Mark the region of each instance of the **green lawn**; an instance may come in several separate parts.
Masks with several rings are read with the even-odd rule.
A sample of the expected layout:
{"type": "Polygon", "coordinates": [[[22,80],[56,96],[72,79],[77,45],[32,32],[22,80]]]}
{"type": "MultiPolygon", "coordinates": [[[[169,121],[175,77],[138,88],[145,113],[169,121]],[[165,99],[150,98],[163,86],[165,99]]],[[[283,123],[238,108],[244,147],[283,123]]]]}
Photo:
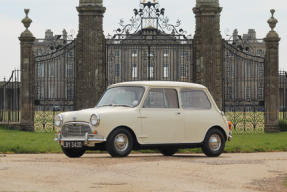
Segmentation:
{"type": "MultiPolygon", "coordinates": [[[[62,152],[60,147],[57,143],[53,141],[55,132],[47,133],[27,132],[12,130],[8,130],[0,127],[0,153],[60,153],[62,152]]],[[[279,133],[257,134],[235,134],[231,142],[227,142],[226,145],[225,152],[230,153],[237,153],[241,152],[245,153],[256,152],[266,152],[283,151],[287,151],[287,132],[283,132],[279,133]]],[[[201,153],[201,149],[183,149],[178,152],[191,153],[201,153]]],[[[142,152],[153,152],[155,151],[149,150],[143,150],[142,152]]]]}
{"type": "Polygon", "coordinates": [[[57,143],[53,141],[55,133],[56,132],[46,133],[28,132],[12,130],[8,130],[1,128],[0,129],[0,153],[57,153],[62,152],[61,149],[57,143]]]}

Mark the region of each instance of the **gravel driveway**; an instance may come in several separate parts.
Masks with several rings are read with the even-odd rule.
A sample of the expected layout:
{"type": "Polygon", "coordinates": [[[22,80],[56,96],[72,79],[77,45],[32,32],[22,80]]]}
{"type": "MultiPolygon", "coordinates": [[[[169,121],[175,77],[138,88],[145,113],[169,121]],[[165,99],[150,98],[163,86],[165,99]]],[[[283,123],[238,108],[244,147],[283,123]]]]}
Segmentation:
{"type": "Polygon", "coordinates": [[[158,192],[162,191],[173,192],[227,192],[258,191],[287,192],[287,187],[283,185],[287,172],[287,152],[281,152],[279,153],[226,154],[222,154],[219,158],[208,158],[201,154],[177,154],[173,157],[164,157],[159,154],[132,154],[126,158],[112,158],[107,154],[85,154],[82,158],[76,159],[71,159],[66,157],[62,154],[34,154],[30,155],[26,154],[16,155],[9,154],[5,156],[0,153],[0,191],[79,191],[83,192],[92,191],[114,191],[118,192],[151,191],[158,192]]]}

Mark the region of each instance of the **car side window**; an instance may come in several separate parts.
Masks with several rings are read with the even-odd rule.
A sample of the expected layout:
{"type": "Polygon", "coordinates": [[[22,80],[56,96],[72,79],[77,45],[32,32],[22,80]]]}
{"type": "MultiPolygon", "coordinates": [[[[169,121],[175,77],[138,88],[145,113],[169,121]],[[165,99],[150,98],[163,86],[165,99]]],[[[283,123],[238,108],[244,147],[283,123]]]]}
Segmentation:
{"type": "Polygon", "coordinates": [[[154,88],[150,89],[143,105],[143,108],[179,108],[177,93],[178,92],[174,89],[167,89],[157,88],[154,88]]]}
{"type": "Polygon", "coordinates": [[[182,89],[180,93],[180,95],[182,103],[182,107],[185,109],[211,109],[211,104],[206,94],[203,90],[202,90],[184,89],[182,89]]]}

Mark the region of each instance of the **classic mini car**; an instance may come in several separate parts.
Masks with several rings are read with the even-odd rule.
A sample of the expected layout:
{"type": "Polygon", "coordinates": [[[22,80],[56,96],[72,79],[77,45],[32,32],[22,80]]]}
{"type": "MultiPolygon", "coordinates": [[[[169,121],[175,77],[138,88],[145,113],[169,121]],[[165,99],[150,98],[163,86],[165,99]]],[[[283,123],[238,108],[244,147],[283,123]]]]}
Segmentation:
{"type": "Polygon", "coordinates": [[[219,110],[207,88],[199,84],[176,82],[150,81],[141,81],[137,82],[128,82],[110,85],[98,103],[94,108],[77,111],[61,113],[55,117],[55,124],[57,127],[57,133],[54,138],[61,146],[64,153],[69,157],[79,157],[83,155],[86,150],[107,150],[112,157],[123,157],[128,156],[131,150],[148,149],[158,149],[164,156],[171,156],[176,153],[178,149],[187,148],[201,148],[204,153],[210,157],[215,157],[220,155],[224,149],[226,141],[232,139],[231,123],[227,121],[224,113],[219,110]]]}

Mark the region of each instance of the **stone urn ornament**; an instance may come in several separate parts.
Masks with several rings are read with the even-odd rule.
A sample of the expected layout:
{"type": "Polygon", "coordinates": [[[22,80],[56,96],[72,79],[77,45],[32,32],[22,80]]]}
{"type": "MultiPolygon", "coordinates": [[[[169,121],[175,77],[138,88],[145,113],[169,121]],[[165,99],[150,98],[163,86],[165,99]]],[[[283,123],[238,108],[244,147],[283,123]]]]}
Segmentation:
{"type": "Polygon", "coordinates": [[[278,20],[275,18],[274,17],[275,10],[273,9],[270,10],[270,11],[272,15],[272,17],[266,22],[268,23],[270,27],[272,32],[274,32],[274,27],[275,29],[277,22],[278,24],[278,20]]]}
{"type": "Polygon", "coordinates": [[[269,25],[271,29],[271,32],[270,30],[266,37],[269,38],[279,38],[279,36],[275,30],[274,32],[274,27],[275,29],[277,22],[278,24],[278,20],[275,18],[274,17],[275,10],[273,9],[270,10],[270,11],[272,15],[271,17],[267,22],[269,25]]]}
{"type": "Polygon", "coordinates": [[[32,22],[32,21],[28,16],[30,9],[24,9],[25,14],[26,12],[26,16],[22,21],[22,22],[24,25],[26,29],[21,35],[23,37],[33,37],[33,34],[29,31],[28,27],[29,28],[32,22]]]}

